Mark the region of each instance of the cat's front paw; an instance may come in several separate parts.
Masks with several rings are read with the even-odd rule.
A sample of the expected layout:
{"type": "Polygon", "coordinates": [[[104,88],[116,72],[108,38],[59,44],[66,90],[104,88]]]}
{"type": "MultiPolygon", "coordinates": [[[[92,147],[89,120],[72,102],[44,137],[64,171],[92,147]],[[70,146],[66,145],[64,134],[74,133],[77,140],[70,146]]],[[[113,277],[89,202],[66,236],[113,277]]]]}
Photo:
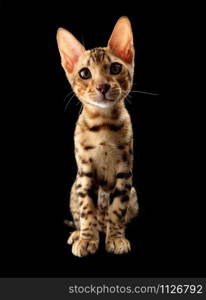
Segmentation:
{"type": "Polygon", "coordinates": [[[99,241],[97,240],[91,239],[93,240],[79,239],[73,243],[72,250],[73,255],[80,257],[87,256],[89,254],[93,254],[97,251],[99,243],[99,241]]]}
{"type": "Polygon", "coordinates": [[[131,249],[130,243],[128,239],[121,237],[123,238],[109,238],[106,242],[106,250],[109,252],[116,254],[121,254],[128,253],[131,249]]]}

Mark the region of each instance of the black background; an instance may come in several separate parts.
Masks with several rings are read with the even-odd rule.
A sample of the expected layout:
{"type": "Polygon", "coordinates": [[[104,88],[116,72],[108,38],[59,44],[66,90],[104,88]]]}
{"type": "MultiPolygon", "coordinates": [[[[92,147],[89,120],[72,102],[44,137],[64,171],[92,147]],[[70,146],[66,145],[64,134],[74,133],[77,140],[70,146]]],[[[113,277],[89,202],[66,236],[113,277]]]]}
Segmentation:
{"type": "Polygon", "coordinates": [[[175,50],[174,32],[169,30],[165,21],[169,16],[170,7],[164,7],[156,3],[127,1],[123,4],[115,3],[85,1],[71,4],[71,1],[55,1],[49,4],[33,1],[22,4],[4,0],[1,4],[1,96],[2,146],[2,180],[3,186],[1,200],[1,232],[0,243],[1,259],[0,275],[5,276],[130,276],[144,277],[183,276],[203,276],[203,242],[201,210],[200,205],[203,200],[199,195],[195,183],[196,174],[192,170],[197,158],[192,150],[196,141],[190,126],[194,121],[194,113],[190,118],[187,108],[187,100],[181,95],[178,83],[179,69],[174,70],[173,64],[179,55],[175,50]],[[135,148],[134,183],[139,192],[140,216],[128,227],[128,236],[132,242],[133,250],[129,255],[117,256],[106,254],[102,243],[99,252],[95,255],[80,259],[72,256],[70,247],[66,243],[70,230],[63,224],[63,220],[69,217],[68,204],[68,194],[76,173],[73,149],[73,132],[80,108],[75,97],[64,111],[68,99],[64,100],[70,88],[60,64],[56,41],[56,32],[58,27],[64,27],[72,32],[88,49],[97,46],[105,46],[115,23],[121,15],[127,15],[130,19],[133,27],[136,52],[135,84],[133,89],[157,93],[159,97],[134,93],[127,107],[131,114],[134,130],[135,148]]]}

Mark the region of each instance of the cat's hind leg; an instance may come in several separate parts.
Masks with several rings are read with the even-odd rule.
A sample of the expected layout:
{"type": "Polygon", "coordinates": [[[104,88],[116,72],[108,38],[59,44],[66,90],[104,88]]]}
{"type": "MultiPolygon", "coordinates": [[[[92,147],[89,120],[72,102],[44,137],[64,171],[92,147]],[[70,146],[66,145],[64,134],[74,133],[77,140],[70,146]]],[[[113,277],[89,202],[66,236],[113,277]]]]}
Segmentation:
{"type": "Polygon", "coordinates": [[[139,211],[139,206],[137,193],[135,188],[133,187],[132,186],[130,193],[130,195],[127,210],[126,212],[125,219],[126,224],[130,222],[138,215],[139,211]]]}
{"type": "Polygon", "coordinates": [[[68,239],[67,243],[70,245],[71,245],[76,241],[79,239],[80,233],[79,231],[75,231],[71,233],[68,239]]]}
{"type": "Polygon", "coordinates": [[[80,226],[80,211],[78,197],[78,189],[81,187],[78,184],[78,180],[76,179],[71,189],[70,198],[70,210],[73,218],[74,224],[77,230],[79,230],[80,226]]]}
{"type": "Polygon", "coordinates": [[[71,189],[70,198],[70,209],[73,219],[76,230],[70,234],[69,238],[68,239],[67,243],[71,245],[72,244],[79,239],[80,221],[80,212],[78,200],[78,196],[77,193],[79,188],[80,188],[77,183],[77,180],[76,180],[73,185],[71,189]]]}

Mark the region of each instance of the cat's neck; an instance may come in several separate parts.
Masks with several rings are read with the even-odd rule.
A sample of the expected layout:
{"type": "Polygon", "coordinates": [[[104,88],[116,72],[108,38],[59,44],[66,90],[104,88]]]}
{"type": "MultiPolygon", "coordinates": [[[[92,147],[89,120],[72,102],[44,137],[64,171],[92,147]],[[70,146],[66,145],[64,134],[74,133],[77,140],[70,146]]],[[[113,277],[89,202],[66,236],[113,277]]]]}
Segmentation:
{"type": "Polygon", "coordinates": [[[124,101],[119,101],[114,107],[108,108],[101,108],[90,105],[84,105],[83,108],[82,112],[82,116],[88,120],[93,119],[91,120],[98,118],[107,119],[116,120],[120,119],[126,108],[125,109],[124,101]]]}

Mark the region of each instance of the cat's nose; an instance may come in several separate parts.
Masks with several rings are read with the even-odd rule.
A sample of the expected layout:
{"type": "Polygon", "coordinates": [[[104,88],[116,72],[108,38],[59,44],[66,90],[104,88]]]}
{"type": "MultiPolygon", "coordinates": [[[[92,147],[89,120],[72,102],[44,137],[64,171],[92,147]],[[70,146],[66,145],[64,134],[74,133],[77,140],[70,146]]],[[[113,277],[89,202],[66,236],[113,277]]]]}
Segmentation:
{"type": "Polygon", "coordinates": [[[98,84],[100,85],[96,85],[98,86],[96,87],[98,91],[100,91],[104,96],[109,89],[110,89],[110,85],[108,84],[98,84]]]}

